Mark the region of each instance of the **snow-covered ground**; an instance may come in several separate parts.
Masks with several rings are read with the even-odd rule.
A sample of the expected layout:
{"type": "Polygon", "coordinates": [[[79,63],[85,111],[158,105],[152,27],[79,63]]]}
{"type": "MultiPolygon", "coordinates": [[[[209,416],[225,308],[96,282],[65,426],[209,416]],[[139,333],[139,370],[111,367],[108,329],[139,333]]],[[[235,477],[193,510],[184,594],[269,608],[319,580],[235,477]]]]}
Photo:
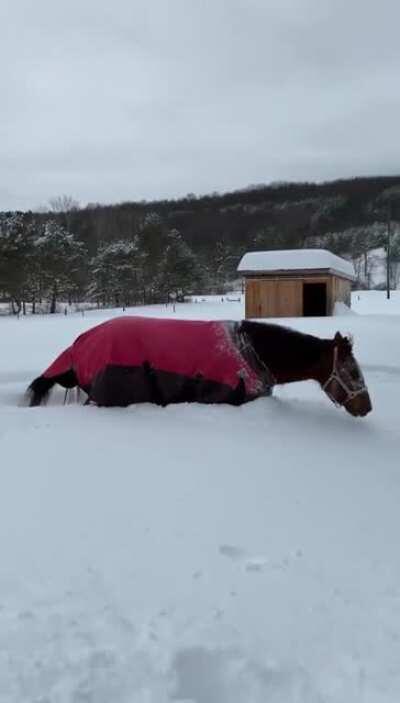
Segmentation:
{"type": "MultiPolygon", "coordinates": [[[[49,407],[30,409],[19,405],[24,388],[78,333],[119,312],[105,311],[76,315],[0,320],[0,703],[397,703],[400,699],[400,563],[398,540],[400,529],[400,295],[387,304],[384,292],[353,295],[354,310],[363,314],[332,318],[279,321],[321,336],[331,336],[337,329],[354,334],[356,355],[361,361],[374,405],[372,414],[360,421],[335,408],[311,382],[279,388],[273,396],[239,408],[188,405],[163,408],[146,405],[117,410],[62,404],[62,391],[55,394],[49,407]]],[[[132,312],[193,318],[241,318],[242,302],[222,302],[218,297],[172,308],[152,307],[132,312]]]]}

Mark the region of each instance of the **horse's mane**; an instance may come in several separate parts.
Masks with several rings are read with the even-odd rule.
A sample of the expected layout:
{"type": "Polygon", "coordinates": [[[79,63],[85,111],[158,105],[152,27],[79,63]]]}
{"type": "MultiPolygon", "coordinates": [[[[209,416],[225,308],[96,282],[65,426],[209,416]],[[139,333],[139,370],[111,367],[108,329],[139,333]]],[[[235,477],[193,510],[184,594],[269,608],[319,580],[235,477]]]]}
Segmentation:
{"type": "Polygon", "coordinates": [[[307,366],[318,362],[322,354],[332,344],[331,340],[323,339],[275,324],[255,322],[244,320],[241,327],[251,340],[258,355],[269,362],[273,368],[281,368],[293,363],[294,357],[299,367],[307,366]]]}

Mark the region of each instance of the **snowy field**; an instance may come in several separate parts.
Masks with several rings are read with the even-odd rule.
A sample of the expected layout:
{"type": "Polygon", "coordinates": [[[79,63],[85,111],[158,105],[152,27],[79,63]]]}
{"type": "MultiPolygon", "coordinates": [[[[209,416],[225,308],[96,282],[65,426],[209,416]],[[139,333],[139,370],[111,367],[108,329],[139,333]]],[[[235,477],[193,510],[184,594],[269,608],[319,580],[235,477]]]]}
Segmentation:
{"type": "MultiPolygon", "coordinates": [[[[293,384],[242,408],[186,405],[163,408],[146,405],[122,409],[100,409],[72,403],[64,406],[61,390],[47,407],[30,409],[19,405],[27,383],[41,372],[80,332],[117,313],[113,311],[19,319],[0,318],[0,557],[0,703],[398,703],[400,699],[400,428],[400,294],[387,304],[384,293],[370,292],[352,296],[355,314],[335,318],[280,321],[304,331],[328,337],[338,330],[355,334],[355,352],[362,365],[375,409],[365,420],[358,420],[335,408],[313,383],[293,384]]],[[[216,298],[167,309],[158,306],[133,310],[137,313],[207,319],[243,317],[243,304],[216,298]]]]}

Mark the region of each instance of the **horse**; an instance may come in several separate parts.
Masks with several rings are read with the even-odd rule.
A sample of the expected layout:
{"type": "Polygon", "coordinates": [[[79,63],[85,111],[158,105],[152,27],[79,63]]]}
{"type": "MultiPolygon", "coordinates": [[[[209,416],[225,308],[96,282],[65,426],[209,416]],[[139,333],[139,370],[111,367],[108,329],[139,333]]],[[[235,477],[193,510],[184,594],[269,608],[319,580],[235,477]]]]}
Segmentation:
{"type": "Polygon", "coordinates": [[[57,384],[67,389],[77,386],[87,394],[87,402],[99,406],[127,406],[134,403],[149,402],[162,406],[180,402],[225,403],[238,406],[262,396],[271,395],[274,385],[309,380],[317,382],[332,402],[356,417],[365,417],[372,409],[371,399],[359,365],[354,356],[352,339],[337,332],[333,339],[324,339],[279,325],[250,321],[202,321],[148,318],[139,316],[125,316],[111,319],[92,328],[78,337],[28,388],[29,404],[33,407],[45,402],[52,387],[57,384]]]}

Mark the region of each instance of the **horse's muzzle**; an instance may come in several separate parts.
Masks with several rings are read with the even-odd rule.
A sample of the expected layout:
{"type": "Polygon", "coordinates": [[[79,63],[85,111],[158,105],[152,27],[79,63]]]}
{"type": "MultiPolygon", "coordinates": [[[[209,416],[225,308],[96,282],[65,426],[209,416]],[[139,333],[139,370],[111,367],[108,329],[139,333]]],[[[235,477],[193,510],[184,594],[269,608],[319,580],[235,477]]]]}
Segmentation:
{"type": "Polygon", "coordinates": [[[351,399],[346,403],[344,405],[345,409],[352,415],[356,417],[365,417],[372,409],[372,405],[370,397],[368,392],[363,392],[351,399]]]}

